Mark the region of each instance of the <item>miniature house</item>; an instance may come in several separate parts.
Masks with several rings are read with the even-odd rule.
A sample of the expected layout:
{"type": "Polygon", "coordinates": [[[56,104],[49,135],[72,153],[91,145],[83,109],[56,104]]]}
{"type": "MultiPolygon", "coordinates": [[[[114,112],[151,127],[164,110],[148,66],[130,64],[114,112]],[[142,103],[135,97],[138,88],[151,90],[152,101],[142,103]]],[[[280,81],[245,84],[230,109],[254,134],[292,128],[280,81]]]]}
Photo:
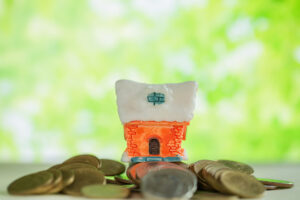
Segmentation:
{"type": "Polygon", "coordinates": [[[125,140],[127,141],[127,147],[122,157],[122,161],[127,162],[162,161],[166,161],[173,162],[187,159],[186,151],[181,146],[182,140],[186,139],[186,130],[190,120],[192,119],[195,107],[197,86],[197,82],[187,82],[172,84],[150,84],[140,83],[128,80],[120,80],[116,82],[116,91],[119,117],[124,127],[125,140]]]}

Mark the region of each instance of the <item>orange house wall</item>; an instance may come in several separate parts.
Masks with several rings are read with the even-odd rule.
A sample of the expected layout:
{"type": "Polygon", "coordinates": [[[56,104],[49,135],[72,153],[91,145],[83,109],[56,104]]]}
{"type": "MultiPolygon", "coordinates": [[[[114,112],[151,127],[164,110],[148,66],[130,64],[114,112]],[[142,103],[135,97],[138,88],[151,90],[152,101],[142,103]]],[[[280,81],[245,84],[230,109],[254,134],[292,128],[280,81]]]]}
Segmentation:
{"type": "Polygon", "coordinates": [[[181,144],[182,140],[185,140],[186,132],[186,128],[189,122],[171,122],[163,121],[159,122],[155,121],[134,121],[124,124],[124,135],[127,142],[127,147],[125,151],[128,153],[128,156],[133,157],[141,156],[144,157],[154,156],[167,157],[173,157],[177,155],[183,156],[183,149],[181,148],[181,144]],[[149,140],[153,138],[158,139],[160,144],[160,155],[149,155],[149,140]]]}

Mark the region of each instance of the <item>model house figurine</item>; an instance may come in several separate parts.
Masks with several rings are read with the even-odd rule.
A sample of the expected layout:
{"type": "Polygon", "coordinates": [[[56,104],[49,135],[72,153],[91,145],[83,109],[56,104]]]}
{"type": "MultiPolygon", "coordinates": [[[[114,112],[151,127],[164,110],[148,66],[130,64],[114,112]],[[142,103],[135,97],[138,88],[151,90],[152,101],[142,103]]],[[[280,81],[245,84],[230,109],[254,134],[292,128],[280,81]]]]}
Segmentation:
{"type": "Polygon", "coordinates": [[[127,162],[162,161],[174,162],[188,159],[185,151],[181,146],[182,140],[186,139],[186,130],[189,122],[193,117],[196,101],[197,83],[193,81],[180,83],[164,84],[150,84],[140,83],[128,80],[120,80],[116,82],[116,91],[119,117],[124,127],[125,140],[127,141],[127,147],[122,157],[122,161],[127,162]]]}

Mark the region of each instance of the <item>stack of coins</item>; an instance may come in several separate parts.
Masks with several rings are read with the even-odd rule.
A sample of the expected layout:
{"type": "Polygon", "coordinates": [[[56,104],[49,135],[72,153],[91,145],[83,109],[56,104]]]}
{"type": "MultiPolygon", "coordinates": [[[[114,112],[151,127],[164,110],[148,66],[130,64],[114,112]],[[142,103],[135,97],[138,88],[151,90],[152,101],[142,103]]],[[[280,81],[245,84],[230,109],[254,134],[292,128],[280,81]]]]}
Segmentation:
{"type": "Polygon", "coordinates": [[[272,190],[282,188],[289,188],[293,186],[293,182],[271,179],[256,178],[252,174],[254,173],[254,169],[250,166],[244,163],[228,160],[219,160],[215,161],[211,160],[200,160],[196,162],[189,165],[189,169],[197,176],[198,182],[198,190],[202,190],[216,192],[224,194],[233,195],[229,198],[237,197],[246,198],[254,198],[262,196],[265,190],[272,190]]]}
{"type": "Polygon", "coordinates": [[[254,171],[252,167],[243,163],[227,160],[200,160],[189,165],[182,162],[174,162],[174,163],[158,161],[135,163],[130,163],[126,171],[126,166],[118,161],[107,159],[100,159],[93,155],[85,154],[72,157],[60,164],[55,165],[46,170],[26,175],[12,182],[7,189],[10,194],[15,195],[26,195],[59,194],[92,198],[111,199],[131,198],[166,199],[204,199],[232,200],[243,198],[254,198],[262,196],[265,190],[272,190],[282,188],[291,188],[294,183],[287,181],[261,178],[257,178],[253,176],[254,171]]]}
{"type": "Polygon", "coordinates": [[[240,197],[247,198],[259,197],[264,193],[265,189],[264,185],[257,180],[251,175],[254,171],[250,166],[245,164],[231,161],[219,160],[221,161],[214,161],[200,160],[190,166],[191,170],[197,175],[199,182],[199,187],[204,189],[217,191],[224,194],[228,194],[235,195],[240,197]]]}

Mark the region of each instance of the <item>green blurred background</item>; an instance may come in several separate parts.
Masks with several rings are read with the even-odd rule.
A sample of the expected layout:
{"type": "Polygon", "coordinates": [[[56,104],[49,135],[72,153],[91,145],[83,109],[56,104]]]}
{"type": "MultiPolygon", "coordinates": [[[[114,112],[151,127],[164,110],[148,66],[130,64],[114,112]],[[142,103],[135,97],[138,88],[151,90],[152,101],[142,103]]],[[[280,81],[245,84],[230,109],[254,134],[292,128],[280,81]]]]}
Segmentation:
{"type": "Polygon", "coordinates": [[[96,0],[85,1],[57,0],[0,0],[0,162],[56,162],[74,154],[91,153],[104,157],[119,159],[126,145],[123,135],[123,129],[118,117],[114,87],[114,82],[119,79],[128,79],[150,83],[162,83],[195,80],[199,83],[198,105],[187,132],[187,139],[183,145],[187,150],[191,162],[200,159],[212,159],[225,158],[250,162],[300,162],[300,4],[298,0],[281,0],[251,1],[225,0],[221,1],[199,0],[134,0],[130,1],[96,0]]]}

